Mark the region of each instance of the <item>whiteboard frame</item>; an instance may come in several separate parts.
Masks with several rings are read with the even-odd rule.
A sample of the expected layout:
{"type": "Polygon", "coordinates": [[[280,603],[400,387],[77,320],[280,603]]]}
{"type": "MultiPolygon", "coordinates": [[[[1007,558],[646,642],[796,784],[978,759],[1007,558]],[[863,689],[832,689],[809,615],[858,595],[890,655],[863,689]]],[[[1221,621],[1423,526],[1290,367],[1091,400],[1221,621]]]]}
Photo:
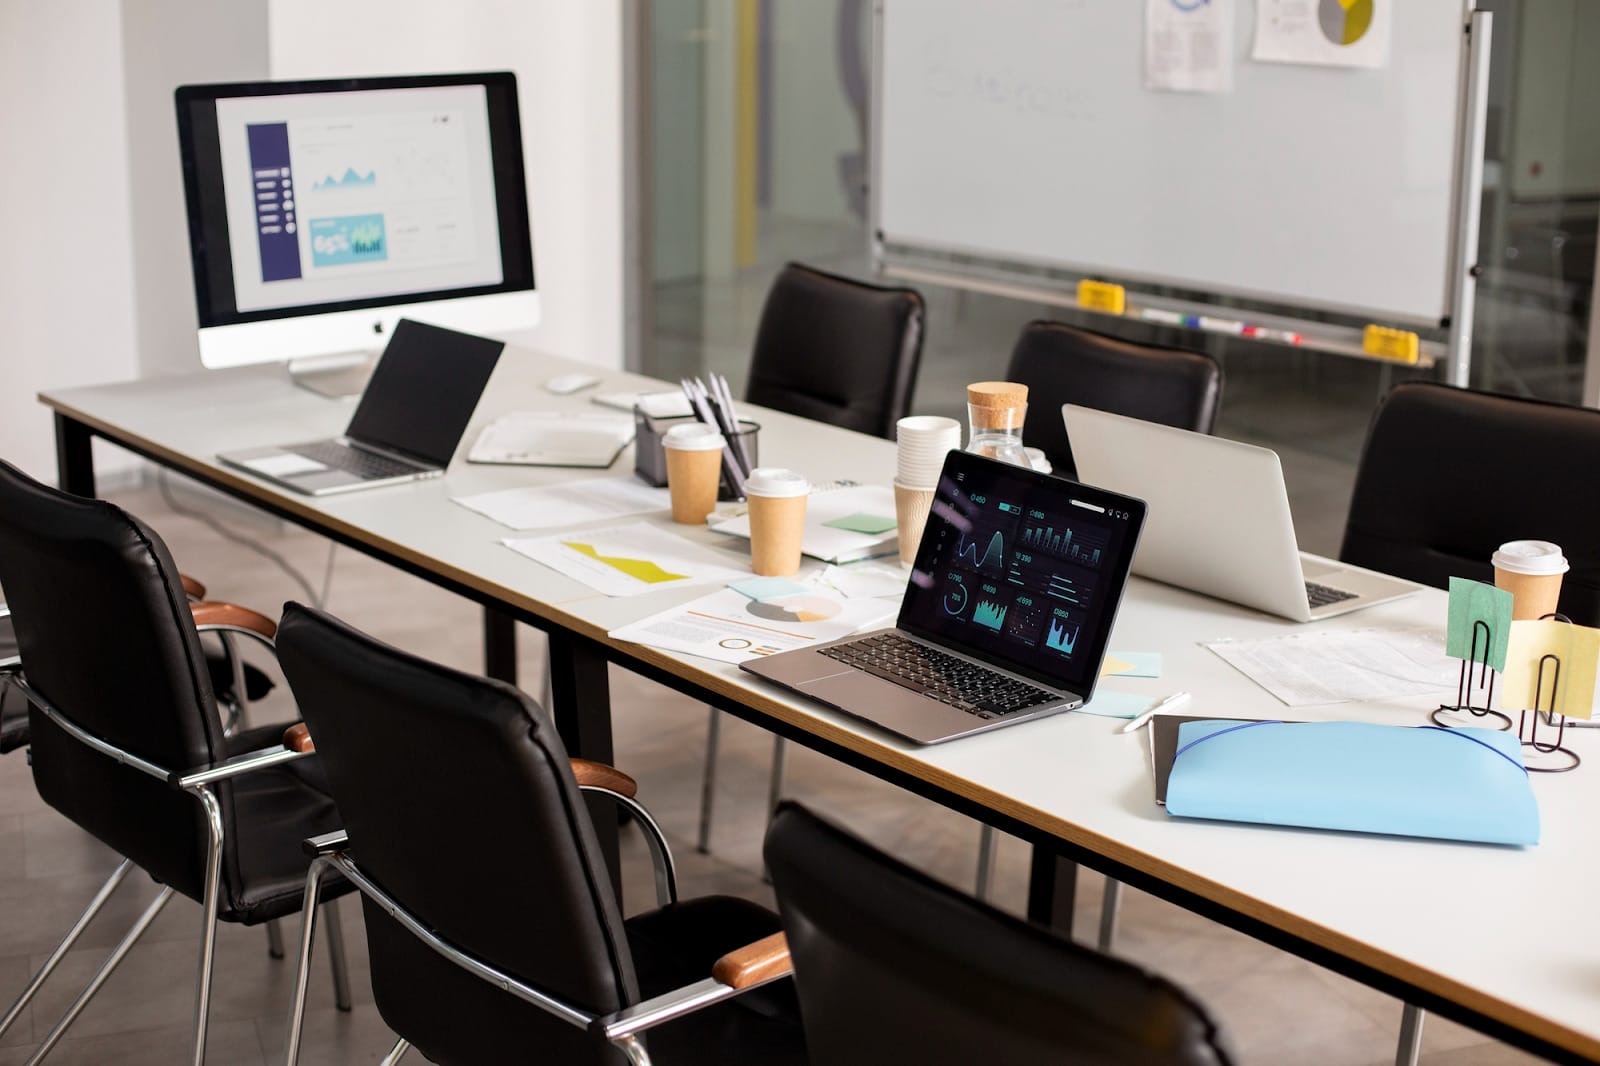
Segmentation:
{"type": "MultiPolygon", "coordinates": [[[[1277,314],[1248,313],[1249,319],[1297,324],[1303,335],[1301,347],[1360,357],[1359,327],[1296,318],[1290,308],[1413,327],[1445,336],[1443,342],[1423,340],[1423,366],[1442,356],[1450,383],[1465,386],[1469,375],[1471,329],[1477,262],[1492,13],[1475,9],[1475,0],[1461,0],[1462,51],[1458,91],[1455,174],[1451,192],[1451,225],[1440,315],[1433,318],[1402,315],[1331,301],[1288,300],[1282,295],[1225,285],[1198,286],[1193,279],[1132,272],[1109,275],[1092,264],[1060,260],[1046,262],[1022,256],[1003,256],[991,250],[917,241],[888,242],[882,229],[882,191],[884,79],[884,0],[874,0],[871,49],[872,115],[869,138],[869,258],[878,273],[1076,308],[1076,280],[1088,278],[1185,289],[1216,297],[1255,300],[1287,309],[1277,314]]],[[[1128,295],[1142,307],[1208,310],[1216,305],[1164,297],[1128,295]]]]}

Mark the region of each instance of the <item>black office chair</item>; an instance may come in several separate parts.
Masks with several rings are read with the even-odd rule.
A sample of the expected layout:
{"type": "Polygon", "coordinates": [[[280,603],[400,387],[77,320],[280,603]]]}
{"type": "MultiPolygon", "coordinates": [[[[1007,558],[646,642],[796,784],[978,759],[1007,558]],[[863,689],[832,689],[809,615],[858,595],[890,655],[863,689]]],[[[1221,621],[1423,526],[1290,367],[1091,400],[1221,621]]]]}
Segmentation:
{"type": "MultiPolygon", "coordinates": [[[[748,401],[806,418],[887,438],[894,437],[896,423],[910,412],[924,333],[925,305],[921,295],[911,288],[879,286],[843,277],[791,262],[781,270],[768,292],[754,344],[746,388],[748,401]]],[[[708,852],[721,726],[719,713],[710,710],[697,847],[708,852]]],[[[774,737],[769,809],[781,792],[786,746],[782,737],[774,737]]]]}
{"type": "MultiPolygon", "coordinates": [[[[323,613],[291,603],[284,610],[278,644],[281,664],[345,817],[344,832],[312,844],[321,854],[308,879],[306,907],[314,906],[323,870],[338,870],[362,890],[373,989],[379,1012],[401,1039],[386,1061],[395,1062],[408,1045],[440,1063],[536,1061],[571,1065],[628,1062],[796,1063],[805,1061],[789,983],[740,994],[787,973],[787,966],[723,956],[778,932],[777,916],[747,901],[725,897],[678,901],[666,842],[648,814],[631,799],[632,781],[610,768],[587,763],[585,777],[629,810],[658,858],[658,909],[623,920],[574,772],[553,723],[527,696],[509,685],[440,667],[377,642],[323,613]],[[650,1029],[648,1056],[641,1035],[650,1029]]],[[[312,924],[308,910],[288,1045],[290,1066],[297,1060],[312,924]]]]}
{"type": "MultiPolygon", "coordinates": [[[[129,871],[138,866],[164,887],[34,1053],[37,1059],[54,1045],[176,891],[204,904],[194,1062],[203,1062],[217,920],[255,925],[298,911],[308,859],[299,848],[302,838],[337,828],[340,819],[311,765],[285,765],[305,757],[282,745],[282,723],[225,736],[198,631],[228,632],[270,644],[273,622],[249,610],[223,603],[191,603],[166,547],[150,527],[110,503],[70,496],[34,481],[6,463],[0,463],[0,576],[11,610],[23,674],[10,680],[30,701],[29,739],[34,780],[43,800],[125,858],[0,1022],[0,1033],[11,1025],[129,871]]],[[[349,1008],[342,958],[334,951],[337,996],[349,1008]]]]}
{"type": "Polygon", "coordinates": [[[888,1062],[914,1062],[922,1066],[1031,1066],[1037,1062],[1217,1066],[1235,1061],[1219,1028],[1201,1005],[1168,981],[1128,963],[1080,946],[963,895],[878,851],[792,802],[783,803],[768,830],[764,851],[785,928],[808,1046],[815,1061],[837,1066],[873,1066],[888,1062]]]}
{"type": "Polygon", "coordinates": [[[0,603],[0,754],[5,754],[27,745],[28,729],[28,704],[21,692],[10,684],[11,677],[19,670],[20,660],[8,605],[0,603]]]}
{"type": "Polygon", "coordinates": [[[1024,443],[1042,449],[1057,473],[1071,477],[1076,470],[1061,413],[1062,404],[1069,403],[1209,434],[1213,429],[1224,383],[1220,364],[1204,353],[1134,342],[1055,321],[1037,320],[1026,325],[1013,350],[1006,380],[1029,385],[1029,414],[1024,425],[1024,443]]]}
{"type": "Polygon", "coordinates": [[[908,414],[920,358],[925,314],[923,298],[913,289],[884,287],[831,274],[791,262],[782,269],[769,290],[756,335],[747,379],[746,399],[754,403],[829,424],[892,439],[896,422],[908,414]]]}
{"type": "Polygon", "coordinates": [[[1394,387],[1373,417],[1359,464],[1340,555],[1343,561],[1445,589],[1452,575],[1492,581],[1491,555],[1500,544],[1515,539],[1546,539],[1560,544],[1571,566],[1562,583],[1559,609],[1581,625],[1600,625],[1600,499],[1582,484],[1582,473],[1600,468],[1600,412],[1556,403],[1467,390],[1435,383],[1409,382],[1394,387]]]}

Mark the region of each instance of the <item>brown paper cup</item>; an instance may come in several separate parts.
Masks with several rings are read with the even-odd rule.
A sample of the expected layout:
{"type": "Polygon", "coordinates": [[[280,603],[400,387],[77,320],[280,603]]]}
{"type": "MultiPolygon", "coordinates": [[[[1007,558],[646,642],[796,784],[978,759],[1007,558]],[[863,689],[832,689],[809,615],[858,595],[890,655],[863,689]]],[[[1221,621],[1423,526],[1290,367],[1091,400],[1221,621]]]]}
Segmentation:
{"type": "Polygon", "coordinates": [[[1518,573],[1496,567],[1494,571],[1494,583],[1496,587],[1510,592],[1514,598],[1512,616],[1514,620],[1538,619],[1556,611],[1562,584],[1563,573],[1536,575],[1518,573]]]}
{"type": "Polygon", "coordinates": [[[894,486],[900,560],[905,567],[913,564],[935,493],[935,489],[910,488],[896,482],[894,486]]]}
{"type": "Polygon", "coordinates": [[[751,533],[751,556],[753,573],[763,576],[791,576],[799,570],[807,500],[807,495],[775,497],[748,495],[747,499],[751,533]]]}
{"type": "Polygon", "coordinates": [[[720,448],[694,450],[664,447],[673,522],[685,524],[703,524],[707,516],[716,507],[723,452],[720,448]]]}

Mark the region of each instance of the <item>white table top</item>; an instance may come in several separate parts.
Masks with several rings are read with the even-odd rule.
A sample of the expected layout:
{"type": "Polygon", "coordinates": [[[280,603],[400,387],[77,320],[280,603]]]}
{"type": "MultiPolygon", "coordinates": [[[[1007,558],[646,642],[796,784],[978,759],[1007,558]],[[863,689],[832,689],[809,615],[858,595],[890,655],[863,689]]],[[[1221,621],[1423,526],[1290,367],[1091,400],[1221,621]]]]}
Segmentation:
{"type": "MultiPolygon", "coordinates": [[[[1568,743],[1586,762],[1573,773],[1532,775],[1543,823],[1541,845],[1523,849],[1170,819],[1154,802],[1146,733],[1120,734],[1120,720],[1069,713],[930,748],[912,745],[709,660],[608,640],[607,630],[710,591],[704,586],[611,599],[499,545],[507,529],[448,500],[450,496],[599,476],[607,472],[471,465],[460,458],[483,423],[509,410],[595,409],[585,395],[554,398],[537,383],[574,364],[508,349],[446,478],[320,499],[287,492],[216,463],[216,451],[317,438],[341,431],[352,407],[293,387],[278,366],[49,392],[40,397],[53,408],[167,462],[525,610],[617,647],[624,657],[644,662],[1065,840],[1583,1056],[1600,1059],[1600,910],[1588,898],[1600,873],[1600,833],[1589,819],[1600,810],[1600,731],[1568,730],[1568,743]]],[[[1299,625],[1135,578],[1121,608],[1111,648],[1163,653],[1161,680],[1118,678],[1114,687],[1158,696],[1183,688],[1195,697],[1180,713],[1234,717],[1337,719],[1420,724],[1436,699],[1288,709],[1197,642],[1370,627],[1443,627],[1445,596],[1433,590],[1317,624],[1299,625]]],[[[894,469],[890,443],[752,407],[748,415],[761,422],[762,462],[796,467],[816,481],[837,478],[887,484],[894,469]]],[[[648,379],[615,373],[599,391],[660,387],[648,379]]],[[[687,530],[696,540],[721,545],[727,540],[703,530],[687,530]]],[[[609,473],[631,471],[631,448],[609,473]]]]}

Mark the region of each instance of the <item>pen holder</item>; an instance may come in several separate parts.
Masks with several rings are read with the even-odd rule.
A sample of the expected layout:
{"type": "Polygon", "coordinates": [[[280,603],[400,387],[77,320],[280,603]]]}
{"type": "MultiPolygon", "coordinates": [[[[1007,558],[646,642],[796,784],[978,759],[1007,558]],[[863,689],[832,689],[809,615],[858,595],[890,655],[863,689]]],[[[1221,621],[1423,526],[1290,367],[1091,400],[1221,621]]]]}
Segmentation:
{"type": "MultiPolygon", "coordinates": [[[[664,418],[653,417],[635,406],[634,415],[636,427],[635,446],[635,474],[646,483],[658,487],[667,485],[667,471],[662,439],[672,426],[695,420],[690,417],[664,418]]],[[[758,465],[758,442],[759,424],[741,418],[739,433],[727,435],[736,450],[742,447],[751,469],[758,465]]],[[[732,491],[725,468],[717,492],[719,500],[729,501],[741,498],[732,491]]]]}

